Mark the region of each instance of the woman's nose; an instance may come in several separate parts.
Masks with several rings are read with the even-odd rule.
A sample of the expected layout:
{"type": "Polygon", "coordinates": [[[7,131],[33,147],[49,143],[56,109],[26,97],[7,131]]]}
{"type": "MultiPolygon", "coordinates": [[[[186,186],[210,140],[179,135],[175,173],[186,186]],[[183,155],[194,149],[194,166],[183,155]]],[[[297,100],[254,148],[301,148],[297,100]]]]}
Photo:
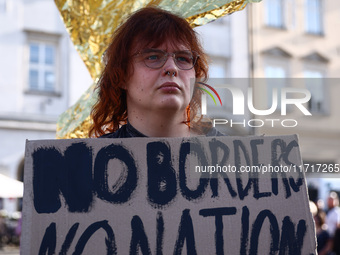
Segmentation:
{"type": "Polygon", "coordinates": [[[167,59],[163,67],[164,71],[164,75],[168,75],[173,77],[178,75],[178,68],[174,60],[174,56],[169,55],[168,54],[167,59]]]}

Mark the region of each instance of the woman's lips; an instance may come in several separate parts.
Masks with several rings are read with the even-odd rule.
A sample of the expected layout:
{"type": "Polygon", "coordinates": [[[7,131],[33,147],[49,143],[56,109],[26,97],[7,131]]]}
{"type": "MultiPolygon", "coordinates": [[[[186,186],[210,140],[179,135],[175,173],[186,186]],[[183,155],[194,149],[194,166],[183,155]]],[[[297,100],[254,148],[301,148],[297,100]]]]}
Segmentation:
{"type": "Polygon", "coordinates": [[[182,89],[178,86],[179,85],[173,82],[167,82],[163,84],[159,87],[160,90],[168,92],[176,92],[181,90],[182,89]]]}

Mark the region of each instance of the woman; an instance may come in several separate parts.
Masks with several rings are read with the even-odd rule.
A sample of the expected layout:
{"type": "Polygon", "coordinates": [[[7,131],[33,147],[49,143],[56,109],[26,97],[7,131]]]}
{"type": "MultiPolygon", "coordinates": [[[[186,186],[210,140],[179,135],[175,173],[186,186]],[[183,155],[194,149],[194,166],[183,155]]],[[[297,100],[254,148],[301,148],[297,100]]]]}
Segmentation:
{"type": "Polygon", "coordinates": [[[210,121],[203,121],[199,114],[200,109],[201,91],[198,87],[197,81],[206,81],[208,70],[207,59],[198,40],[196,33],[190,26],[186,20],[171,13],[155,7],[146,7],[133,14],[116,31],[104,57],[106,64],[97,87],[99,96],[98,101],[94,106],[91,113],[93,124],[90,130],[90,136],[98,136],[107,138],[130,137],[184,137],[192,135],[222,135],[211,127],[210,121]]]}

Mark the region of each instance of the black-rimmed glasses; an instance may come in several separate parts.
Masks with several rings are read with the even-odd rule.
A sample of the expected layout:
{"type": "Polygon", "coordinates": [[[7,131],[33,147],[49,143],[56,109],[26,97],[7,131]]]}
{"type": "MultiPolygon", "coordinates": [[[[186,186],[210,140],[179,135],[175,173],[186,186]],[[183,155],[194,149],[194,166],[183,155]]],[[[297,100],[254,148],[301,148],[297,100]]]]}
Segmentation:
{"type": "Polygon", "coordinates": [[[196,52],[188,50],[179,51],[171,53],[168,53],[162,50],[149,48],[151,49],[146,49],[142,50],[136,54],[135,53],[136,56],[141,55],[146,66],[153,69],[158,69],[162,67],[163,67],[167,60],[168,56],[174,57],[173,58],[175,63],[178,68],[182,70],[189,70],[193,68],[199,56],[196,52]]]}

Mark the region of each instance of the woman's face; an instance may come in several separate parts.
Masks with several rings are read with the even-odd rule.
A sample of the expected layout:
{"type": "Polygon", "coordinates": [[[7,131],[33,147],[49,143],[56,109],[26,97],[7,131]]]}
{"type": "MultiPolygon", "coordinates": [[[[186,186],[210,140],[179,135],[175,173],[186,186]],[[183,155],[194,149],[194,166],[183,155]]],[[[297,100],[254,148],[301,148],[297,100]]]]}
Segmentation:
{"type": "MultiPolygon", "coordinates": [[[[138,54],[133,57],[132,63],[132,70],[128,81],[125,88],[127,92],[127,107],[129,112],[137,110],[139,112],[143,111],[148,112],[163,110],[170,112],[179,111],[183,111],[184,112],[190,101],[192,96],[193,88],[195,81],[195,69],[193,68],[189,70],[182,70],[175,64],[174,59],[171,55],[167,57],[165,64],[160,68],[154,69],[146,66],[144,62],[145,55],[138,54]]],[[[190,50],[182,44],[174,44],[167,41],[155,49],[164,50],[167,54],[181,51],[190,50]]]]}

